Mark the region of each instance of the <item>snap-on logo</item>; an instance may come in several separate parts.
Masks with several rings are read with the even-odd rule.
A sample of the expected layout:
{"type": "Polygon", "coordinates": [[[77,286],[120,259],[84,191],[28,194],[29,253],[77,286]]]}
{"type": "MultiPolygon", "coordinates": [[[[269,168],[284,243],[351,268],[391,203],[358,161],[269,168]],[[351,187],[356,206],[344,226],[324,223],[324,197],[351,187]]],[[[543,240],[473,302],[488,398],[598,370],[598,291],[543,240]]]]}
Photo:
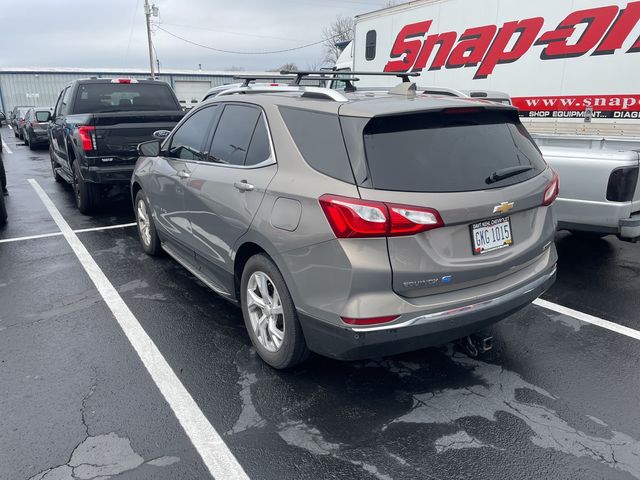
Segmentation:
{"type": "MultiPolygon", "coordinates": [[[[630,2],[623,11],[614,5],[582,10],[570,14],[553,30],[541,34],[546,19],[539,17],[506,22],[499,28],[495,25],[488,25],[466,29],[458,38],[458,32],[446,32],[427,35],[434,21],[428,20],[407,25],[400,30],[390,53],[390,59],[384,68],[386,72],[421,71],[426,68],[431,71],[446,68],[478,67],[473,79],[483,79],[492,74],[498,65],[516,62],[534,46],[544,46],[539,57],[543,60],[548,60],[583,56],[593,49],[592,56],[611,55],[620,49],[640,20],[640,1],[630,2]],[[576,31],[584,28],[583,34],[575,41],[571,38],[576,31]],[[427,64],[438,46],[431,64],[427,64]]],[[[640,38],[625,53],[640,52],[640,38]]]]}

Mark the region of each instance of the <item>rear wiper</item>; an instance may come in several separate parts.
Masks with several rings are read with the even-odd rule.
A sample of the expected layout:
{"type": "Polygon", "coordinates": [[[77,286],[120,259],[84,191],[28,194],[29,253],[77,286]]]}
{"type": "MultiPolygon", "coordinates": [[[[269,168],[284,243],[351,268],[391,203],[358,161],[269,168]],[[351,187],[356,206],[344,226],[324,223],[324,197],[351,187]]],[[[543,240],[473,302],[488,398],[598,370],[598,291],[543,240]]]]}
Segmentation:
{"type": "Polygon", "coordinates": [[[515,166],[513,167],[509,167],[495,171],[485,180],[487,184],[494,183],[508,178],[535,169],[531,166],[515,166]]]}

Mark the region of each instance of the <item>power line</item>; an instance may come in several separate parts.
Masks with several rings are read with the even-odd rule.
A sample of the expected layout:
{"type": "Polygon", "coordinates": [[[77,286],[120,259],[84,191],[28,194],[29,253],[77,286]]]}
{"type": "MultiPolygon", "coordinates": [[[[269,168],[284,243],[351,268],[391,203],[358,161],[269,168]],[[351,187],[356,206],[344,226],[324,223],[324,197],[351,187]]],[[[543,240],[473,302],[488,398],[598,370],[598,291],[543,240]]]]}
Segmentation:
{"type": "MultiPolygon", "coordinates": [[[[171,36],[190,44],[214,51],[224,53],[242,55],[261,55],[283,53],[302,49],[317,45],[324,43],[326,39],[295,47],[280,50],[256,52],[247,52],[235,51],[220,49],[201,44],[177,35],[163,28],[159,25],[156,25],[156,27],[171,36]]],[[[337,35],[331,38],[335,38],[339,35],[337,35]]]]}

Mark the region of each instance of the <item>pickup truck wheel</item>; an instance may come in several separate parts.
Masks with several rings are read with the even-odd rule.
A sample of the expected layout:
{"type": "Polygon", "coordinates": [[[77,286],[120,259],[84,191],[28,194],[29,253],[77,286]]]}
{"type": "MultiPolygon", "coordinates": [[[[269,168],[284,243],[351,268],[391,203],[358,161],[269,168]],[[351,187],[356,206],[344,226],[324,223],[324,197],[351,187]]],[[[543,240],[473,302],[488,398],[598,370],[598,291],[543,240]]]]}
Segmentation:
{"type": "Polygon", "coordinates": [[[64,180],[57,172],[56,170],[58,167],[57,163],[55,162],[53,153],[51,147],[49,149],[50,161],[54,179],[57,183],[62,183],[64,180]]]}
{"type": "Polygon", "coordinates": [[[263,254],[257,254],[248,260],[242,273],[241,286],[241,303],[245,324],[251,340],[261,358],[268,364],[277,369],[285,369],[290,368],[306,360],[310,355],[293,301],[283,277],[274,263],[269,257],[263,254]]]}
{"type": "Polygon", "coordinates": [[[135,210],[136,220],[140,241],[144,251],[149,255],[154,256],[158,256],[161,252],[160,242],[151,213],[151,211],[145,197],[145,196],[141,189],[137,194],[135,200],[135,210]]]}
{"type": "Polygon", "coordinates": [[[73,185],[76,204],[80,212],[84,214],[90,214],[95,210],[99,203],[100,193],[96,185],[84,181],[81,176],[78,161],[74,162],[72,167],[73,177],[73,185]]]}

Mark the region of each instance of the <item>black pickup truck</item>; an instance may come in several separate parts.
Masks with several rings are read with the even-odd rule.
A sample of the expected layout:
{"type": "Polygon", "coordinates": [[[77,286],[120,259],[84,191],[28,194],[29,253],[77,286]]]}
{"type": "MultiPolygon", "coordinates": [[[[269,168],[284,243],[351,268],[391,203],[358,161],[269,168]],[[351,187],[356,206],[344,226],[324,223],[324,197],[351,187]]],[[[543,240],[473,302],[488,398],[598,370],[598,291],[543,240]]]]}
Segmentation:
{"type": "Polygon", "coordinates": [[[89,214],[100,204],[105,187],[119,184],[128,186],[138,156],[137,145],[148,140],[166,137],[185,114],[170,86],[166,83],[154,80],[139,80],[127,78],[101,79],[74,80],[64,88],[60,94],[49,122],[50,157],[54,178],[59,182],[64,180],[73,185],[77,206],[82,213],[89,214]]]}

